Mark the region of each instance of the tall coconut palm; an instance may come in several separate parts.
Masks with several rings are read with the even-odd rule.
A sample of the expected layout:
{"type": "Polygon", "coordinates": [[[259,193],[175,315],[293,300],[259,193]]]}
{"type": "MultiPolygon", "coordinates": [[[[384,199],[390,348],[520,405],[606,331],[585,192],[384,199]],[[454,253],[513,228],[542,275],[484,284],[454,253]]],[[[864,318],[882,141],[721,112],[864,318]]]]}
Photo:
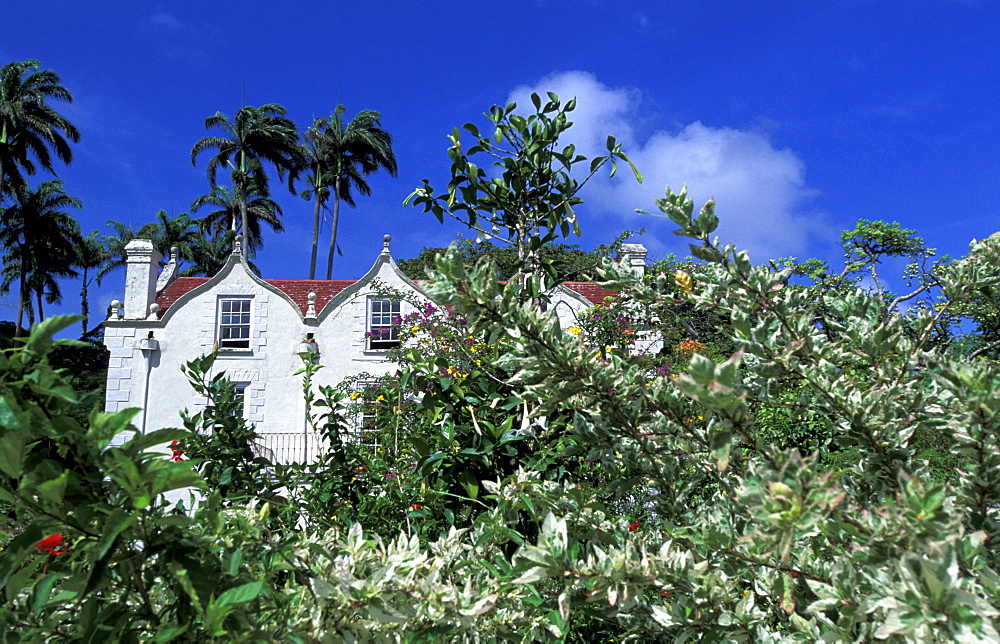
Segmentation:
{"type": "Polygon", "coordinates": [[[191,247],[199,242],[201,237],[200,222],[183,212],[171,217],[162,209],[157,212],[155,220],[143,226],[137,233],[140,237],[150,239],[156,249],[160,252],[163,261],[168,260],[172,249],[176,247],[181,258],[186,259],[191,259],[191,247]]]}
{"type": "MultiPolygon", "coordinates": [[[[211,234],[204,234],[196,245],[192,245],[192,263],[182,271],[181,276],[202,276],[213,277],[223,268],[231,256],[236,232],[231,230],[221,230],[211,234]]],[[[251,271],[258,275],[261,273],[250,257],[245,259],[251,271]]]]}
{"type": "Polygon", "coordinates": [[[45,316],[42,307],[43,294],[48,303],[57,303],[62,300],[57,278],[74,276],[75,247],[79,242],[80,236],[77,221],[66,209],[81,209],[81,201],[65,193],[62,181],[52,180],[41,183],[36,190],[20,183],[14,191],[14,202],[0,213],[0,246],[7,249],[2,258],[3,266],[0,270],[0,292],[7,293],[15,282],[19,282],[17,328],[21,328],[24,311],[28,311],[29,323],[35,322],[35,312],[30,295],[35,294],[39,319],[45,316]]]}
{"type": "MultiPolygon", "coordinates": [[[[266,182],[260,181],[261,174],[254,174],[247,193],[245,223],[243,227],[244,243],[248,255],[253,256],[263,243],[262,224],[266,224],[276,233],[284,230],[280,218],[283,213],[278,203],[270,198],[269,190],[266,182]]],[[[191,205],[192,212],[196,212],[207,205],[216,209],[201,217],[202,229],[213,238],[221,231],[236,231],[241,212],[235,188],[215,185],[210,193],[198,197],[191,205]]]]}
{"type": "Polygon", "coordinates": [[[80,292],[81,300],[81,312],[82,318],[81,323],[82,333],[81,338],[88,335],[89,310],[88,289],[95,277],[93,272],[100,268],[110,257],[105,249],[99,231],[93,231],[89,236],[80,238],[79,243],[75,248],[75,267],[81,270],[82,287],[80,292]]]}
{"type": "Polygon", "coordinates": [[[106,254],[107,258],[96,274],[96,281],[99,286],[105,277],[116,270],[125,268],[127,264],[127,255],[125,249],[130,240],[143,237],[130,226],[116,221],[108,221],[107,225],[114,229],[115,234],[102,236],[101,240],[106,254]]]}
{"type": "Polygon", "coordinates": [[[134,239],[149,239],[160,253],[162,262],[166,262],[173,248],[177,246],[180,258],[190,260],[193,254],[191,248],[200,241],[202,233],[200,220],[194,219],[182,212],[172,218],[162,209],[156,213],[154,221],[144,224],[137,230],[128,225],[115,221],[108,221],[107,224],[114,229],[115,234],[102,236],[101,240],[106,258],[96,275],[96,280],[99,285],[108,274],[125,267],[127,263],[126,245],[134,239]]]}
{"type": "Polygon", "coordinates": [[[242,232],[248,216],[248,203],[255,186],[266,185],[267,178],[263,171],[262,162],[267,162],[274,166],[280,179],[288,174],[290,188],[298,168],[302,166],[302,153],[298,143],[299,137],[294,122],[287,118],[285,108],[277,104],[267,104],[259,107],[247,106],[238,110],[232,120],[220,112],[205,120],[207,130],[218,126],[226,136],[210,136],[199,140],[192,149],[191,156],[192,164],[196,166],[198,156],[206,150],[216,150],[215,154],[209,159],[207,170],[208,179],[213,188],[217,186],[216,180],[219,168],[225,166],[230,168],[233,181],[233,189],[240,211],[237,229],[242,232]]]}
{"type": "Polygon", "coordinates": [[[72,102],[72,95],[61,83],[59,76],[51,70],[39,70],[40,64],[38,60],[13,61],[0,68],[0,195],[12,193],[26,182],[23,176],[35,174],[38,165],[53,174],[53,154],[64,163],[71,162],[72,154],[69,142],[78,142],[80,137],[76,128],[49,104],[51,100],[72,102]]]}
{"type": "Polygon", "coordinates": [[[354,207],[355,203],[352,191],[369,196],[372,190],[363,177],[383,168],[392,176],[397,175],[397,162],[391,147],[392,136],[381,127],[381,114],[373,110],[362,110],[349,122],[344,121],[344,105],[338,105],[328,119],[317,118],[305,134],[306,145],[303,150],[307,161],[305,166],[309,173],[307,180],[309,187],[303,194],[314,199],[314,218],[310,274],[310,279],[314,279],[319,230],[319,213],[332,193],[333,201],[333,212],[326,279],[331,279],[339,219],[340,201],[354,207]]]}

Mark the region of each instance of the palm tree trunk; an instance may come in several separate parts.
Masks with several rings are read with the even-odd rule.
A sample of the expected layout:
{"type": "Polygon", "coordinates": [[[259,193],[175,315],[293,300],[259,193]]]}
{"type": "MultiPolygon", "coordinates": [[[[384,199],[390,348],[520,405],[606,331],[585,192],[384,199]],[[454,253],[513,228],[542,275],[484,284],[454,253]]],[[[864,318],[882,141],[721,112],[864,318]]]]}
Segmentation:
{"type": "Polygon", "coordinates": [[[331,229],[331,236],[328,257],[328,265],[326,279],[328,280],[332,279],[332,270],[336,245],[336,241],[339,219],[339,210],[340,206],[339,189],[340,177],[338,177],[334,184],[334,214],[331,229]]]}
{"type": "Polygon", "coordinates": [[[318,249],[318,240],[320,217],[321,200],[318,188],[314,193],[315,202],[314,209],[313,229],[309,277],[310,280],[315,279],[315,273],[318,249]]]}
{"type": "Polygon", "coordinates": [[[36,297],[38,308],[38,320],[39,322],[43,321],[44,317],[43,306],[43,292],[40,287],[36,292],[36,297]]]}
{"type": "Polygon", "coordinates": [[[15,337],[19,337],[21,334],[23,314],[27,304],[29,319],[33,323],[33,314],[30,310],[30,301],[28,300],[27,283],[25,272],[25,268],[27,263],[25,255],[26,251],[22,246],[20,261],[20,277],[18,301],[18,311],[17,326],[15,330],[15,337]]]}
{"type": "Polygon", "coordinates": [[[24,301],[23,286],[19,286],[17,318],[17,324],[16,324],[14,337],[20,337],[24,313],[24,301]]]}
{"type": "Polygon", "coordinates": [[[247,184],[248,184],[246,155],[245,151],[241,151],[240,156],[241,160],[240,165],[240,172],[238,177],[234,177],[237,191],[237,196],[240,209],[240,220],[238,223],[238,232],[244,236],[244,243],[246,243],[246,237],[245,224],[247,217],[247,184]]]}
{"type": "Polygon", "coordinates": [[[86,337],[89,317],[89,307],[87,295],[88,288],[87,287],[88,282],[87,277],[88,269],[84,266],[81,294],[81,311],[82,319],[81,323],[82,333],[81,338],[86,337]]]}
{"type": "Polygon", "coordinates": [[[240,220],[238,224],[238,230],[240,234],[243,234],[244,238],[244,242],[246,242],[246,235],[245,224],[247,217],[247,207],[246,198],[243,194],[240,201],[240,220]]]}

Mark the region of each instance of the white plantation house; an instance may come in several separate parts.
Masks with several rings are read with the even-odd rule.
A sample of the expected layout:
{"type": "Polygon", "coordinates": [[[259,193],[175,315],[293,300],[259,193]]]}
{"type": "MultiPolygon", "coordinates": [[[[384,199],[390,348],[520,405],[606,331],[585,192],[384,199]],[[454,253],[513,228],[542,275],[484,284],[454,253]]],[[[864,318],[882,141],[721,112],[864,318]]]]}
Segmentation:
{"type": "MultiPolygon", "coordinates": [[[[149,240],[136,239],[128,244],[125,301],[112,303],[112,315],[105,323],[105,344],[110,350],[106,403],[108,413],[135,406],[142,410],[133,423],[141,433],[180,425],[179,411],[195,412],[208,401],[196,396],[180,368],[190,360],[217,350],[214,373],[224,372],[242,399],[242,413],[262,436],[264,452],[280,460],[313,458],[319,443],[308,431],[300,371],[305,351],[315,351],[321,368],[313,381],[319,385],[335,385],[348,377],[365,372],[375,375],[393,373],[397,367],[387,359],[387,351],[397,344],[394,321],[410,312],[411,303],[387,298],[376,289],[383,286],[424,297],[420,284],[404,276],[390,256],[389,236],[368,273],[356,280],[279,280],[259,278],[249,269],[238,243],[224,268],[212,278],[178,277],[176,253],[160,270],[161,257],[149,240]]],[[[564,327],[573,326],[580,312],[615,293],[590,282],[568,282],[552,294],[549,306],[564,327]]],[[[624,260],[639,273],[645,265],[646,248],[630,243],[623,247],[624,260]]]]}

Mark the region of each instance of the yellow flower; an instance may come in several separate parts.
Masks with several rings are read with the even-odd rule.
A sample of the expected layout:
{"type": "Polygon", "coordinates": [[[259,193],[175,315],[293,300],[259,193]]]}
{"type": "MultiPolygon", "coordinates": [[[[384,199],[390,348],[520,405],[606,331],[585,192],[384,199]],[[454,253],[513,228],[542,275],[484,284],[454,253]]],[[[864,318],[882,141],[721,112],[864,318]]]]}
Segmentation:
{"type": "Polygon", "coordinates": [[[574,327],[569,327],[567,330],[574,335],[579,335],[582,331],[582,329],[578,327],[572,326],[574,327]]]}
{"type": "Polygon", "coordinates": [[[376,402],[384,401],[385,400],[384,396],[380,395],[376,398],[376,402]]]}
{"type": "Polygon", "coordinates": [[[686,294],[691,294],[693,289],[693,281],[691,276],[687,273],[678,269],[675,273],[675,285],[679,288],[686,294]]]}
{"type": "Polygon", "coordinates": [[[413,326],[411,329],[412,332],[416,332],[420,330],[420,327],[418,326],[413,326]]]}
{"type": "Polygon", "coordinates": [[[354,400],[358,399],[361,395],[359,392],[353,392],[350,397],[353,401],[354,400]]]}

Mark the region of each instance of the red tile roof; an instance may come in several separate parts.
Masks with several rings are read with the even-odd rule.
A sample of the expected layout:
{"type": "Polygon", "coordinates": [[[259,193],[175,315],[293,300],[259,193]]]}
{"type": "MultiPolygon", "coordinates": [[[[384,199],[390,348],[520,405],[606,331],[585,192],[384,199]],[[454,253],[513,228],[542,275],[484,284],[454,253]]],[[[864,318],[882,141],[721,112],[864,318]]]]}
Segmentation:
{"type": "MultiPolygon", "coordinates": [[[[308,294],[312,292],[316,293],[316,310],[317,314],[338,294],[349,286],[354,284],[356,280],[263,280],[267,283],[288,295],[305,315],[308,307],[308,294]]],[[[161,316],[180,297],[208,281],[207,277],[179,277],[166,288],[156,301],[160,308],[161,316]]]]}
{"type": "MultiPolygon", "coordinates": [[[[356,282],[356,280],[313,280],[269,279],[264,281],[289,296],[305,315],[308,307],[308,294],[312,292],[316,293],[316,308],[317,314],[338,294],[356,282]]],[[[180,297],[208,281],[207,277],[179,277],[166,288],[156,301],[160,308],[160,315],[164,314],[180,297]]],[[[563,284],[571,290],[581,295],[593,304],[605,304],[607,296],[616,299],[620,292],[603,288],[594,282],[567,282],[563,284]]]]}
{"type": "Polygon", "coordinates": [[[288,295],[305,315],[308,307],[308,294],[313,291],[316,295],[315,309],[317,314],[338,294],[356,282],[358,280],[280,280],[268,279],[264,281],[288,295]]]}
{"type": "Polygon", "coordinates": [[[171,283],[167,287],[160,295],[156,301],[159,307],[161,317],[175,301],[188,292],[201,285],[207,282],[210,279],[206,277],[178,277],[171,283]]]}
{"type": "Polygon", "coordinates": [[[618,299],[620,292],[601,287],[599,284],[591,282],[565,282],[564,286],[581,295],[595,305],[606,304],[606,298],[618,299]]]}

